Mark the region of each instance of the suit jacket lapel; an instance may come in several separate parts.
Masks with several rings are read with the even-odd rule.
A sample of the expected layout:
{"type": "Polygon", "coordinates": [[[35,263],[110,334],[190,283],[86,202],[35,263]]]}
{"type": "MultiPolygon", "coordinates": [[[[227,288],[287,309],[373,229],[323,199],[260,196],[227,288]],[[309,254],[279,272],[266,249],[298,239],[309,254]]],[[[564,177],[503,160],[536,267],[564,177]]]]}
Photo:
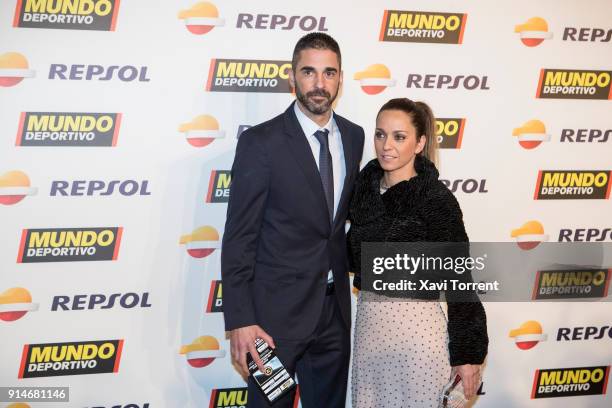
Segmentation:
{"type": "Polygon", "coordinates": [[[345,202],[349,198],[348,195],[350,190],[350,186],[352,182],[352,176],[351,172],[353,160],[353,150],[352,139],[343,119],[337,115],[335,115],[335,120],[341,134],[345,163],[345,176],[342,190],[336,214],[339,214],[341,209],[345,202]]]}
{"type": "Polygon", "coordinates": [[[298,121],[294,111],[294,102],[284,113],[285,131],[288,136],[288,143],[291,152],[306,178],[310,187],[315,195],[316,201],[320,203],[319,207],[322,213],[322,219],[327,219],[330,226],[329,214],[327,209],[326,200],[318,168],[312,153],[310,146],[298,121]]]}

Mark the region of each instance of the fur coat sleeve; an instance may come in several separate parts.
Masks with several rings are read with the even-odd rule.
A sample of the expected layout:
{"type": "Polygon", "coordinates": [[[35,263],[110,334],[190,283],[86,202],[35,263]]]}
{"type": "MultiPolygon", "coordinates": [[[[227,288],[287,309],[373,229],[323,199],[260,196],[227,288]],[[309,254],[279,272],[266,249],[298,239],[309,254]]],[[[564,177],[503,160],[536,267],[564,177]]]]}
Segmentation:
{"type": "MultiPolygon", "coordinates": [[[[475,293],[457,292],[450,290],[445,293],[448,309],[448,318],[449,350],[451,367],[467,364],[482,364],[487,354],[488,340],[485,310],[475,293]]],[[[468,242],[468,237],[465,230],[461,210],[457,201],[449,190],[445,189],[432,197],[430,202],[425,207],[431,210],[431,216],[427,218],[426,228],[432,235],[432,241],[441,242],[468,242]]],[[[463,281],[472,281],[471,275],[468,271],[463,277],[463,281]]],[[[469,256],[469,246],[466,245],[466,252],[465,256],[469,256]]]]}

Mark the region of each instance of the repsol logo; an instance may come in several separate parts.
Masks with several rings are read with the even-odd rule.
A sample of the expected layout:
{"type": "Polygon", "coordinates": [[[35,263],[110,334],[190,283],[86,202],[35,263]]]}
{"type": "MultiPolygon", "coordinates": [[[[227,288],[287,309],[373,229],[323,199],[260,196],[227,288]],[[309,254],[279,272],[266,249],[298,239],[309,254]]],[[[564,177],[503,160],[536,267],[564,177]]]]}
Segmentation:
{"type": "Polygon", "coordinates": [[[439,148],[452,149],[459,149],[461,146],[465,124],[465,118],[437,118],[435,122],[435,127],[439,148]]]}
{"type": "Polygon", "coordinates": [[[129,403],[127,404],[123,404],[115,405],[107,407],[103,406],[99,406],[89,407],[92,408],[149,408],[149,403],[145,403],[141,405],[139,404],[133,403],[129,403]]]}
{"type": "Polygon", "coordinates": [[[605,394],[610,366],[596,366],[592,367],[562,368],[536,370],[534,377],[533,387],[531,397],[532,399],[575,396],[586,395],[601,395],[605,394]]]}
{"type": "Polygon", "coordinates": [[[210,203],[223,203],[228,202],[229,198],[230,191],[231,175],[231,171],[227,170],[212,170],[211,173],[208,191],[205,202],[210,203]]]}
{"type": "Polygon", "coordinates": [[[576,27],[565,27],[563,33],[563,41],[592,42],[610,42],[612,39],[612,29],[608,29],[585,27],[578,28],[576,27]]]}
{"type": "Polygon", "coordinates": [[[481,179],[480,180],[474,179],[454,179],[456,180],[441,179],[442,183],[453,193],[458,192],[462,192],[467,194],[478,193],[489,193],[486,185],[487,179],[481,179]]]}
{"type": "Polygon", "coordinates": [[[531,299],[535,300],[595,298],[603,298],[607,296],[609,286],[610,274],[610,270],[604,269],[599,270],[591,269],[583,270],[552,270],[538,271],[536,277],[535,283],[531,299]]]}
{"type": "Polygon", "coordinates": [[[559,232],[558,242],[600,242],[608,240],[612,242],[612,228],[607,228],[602,229],[598,228],[580,228],[576,229],[566,228],[568,229],[562,228],[559,232]]]}
{"type": "Polygon", "coordinates": [[[252,125],[239,125],[238,129],[237,130],[236,138],[238,139],[243,132],[248,129],[252,127],[252,125]]]}
{"type": "Polygon", "coordinates": [[[230,388],[212,389],[209,407],[214,408],[246,408],[248,399],[248,391],[247,387],[238,387],[234,388],[230,388]]]}
{"type": "Polygon", "coordinates": [[[123,228],[119,227],[98,227],[94,228],[64,228],[42,229],[23,229],[17,261],[19,263],[54,262],[91,261],[113,261],[117,259],[123,228]]]}
{"type": "Polygon", "coordinates": [[[612,340],[612,326],[605,325],[607,326],[580,326],[571,328],[567,327],[558,328],[557,337],[556,336],[557,341],[572,341],[595,340],[599,340],[603,339],[612,340]]]}
{"type": "Polygon", "coordinates": [[[120,0],[17,0],[13,23],[13,27],[21,27],[51,29],[73,29],[82,30],[115,31],[120,0]]]}
{"type": "Polygon", "coordinates": [[[610,195],[610,180],[612,173],[610,170],[582,170],[578,171],[570,170],[565,171],[547,170],[541,170],[538,174],[534,196],[534,200],[561,199],[608,199],[610,195]]]}
{"type": "Polygon", "coordinates": [[[19,127],[16,140],[16,146],[50,146],[55,147],[72,146],[91,147],[116,146],[121,121],[122,113],[69,113],[47,112],[21,112],[19,127]]]}
{"type": "Polygon", "coordinates": [[[563,129],[561,133],[560,142],[563,143],[604,143],[608,141],[612,135],[612,129],[563,129]]]}
{"type": "Polygon", "coordinates": [[[288,81],[288,73],[291,68],[291,61],[283,61],[245,60],[229,59],[212,59],[210,66],[208,80],[206,87],[206,91],[217,92],[259,92],[282,93],[291,93],[292,90],[288,81]]]}
{"type": "Polygon", "coordinates": [[[382,21],[379,37],[379,41],[400,42],[436,43],[461,44],[468,14],[413,11],[385,10],[382,21]]]}
{"type": "Polygon", "coordinates": [[[206,313],[214,313],[223,311],[222,306],[222,280],[211,280],[211,286],[208,300],[206,308],[206,313]]]}
{"type": "Polygon", "coordinates": [[[75,64],[71,65],[61,64],[51,64],[50,67],[48,79],[55,80],[55,79],[64,80],[84,80],[88,81],[92,80],[107,81],[118,79],[124,82],[148,82],[151,80],[147,76],[148,66],[137,67],[129,65],[124,66],[114,65],[108,66],[75,64]]]}
{"type": "Polygon", "coordinates": [[[151,195],[149,188],[149,180],[140,181],[132,180],[112,180],[108,182],[100,180],[76,180],[72,181],[56,180],[51,182],[50,196],[109,196],[115,194],[126,196],[135,196],[133,195],[147,196],[151,195]]]}
{"type": "Polygon", "coordinates": [[[441,89],[457,89],[459,88],[467,90],[491,90],[487,84],[488,76],[466,75],[426,74],[427,75],[415,74],[408,74],[407,88],[441,89]]]}
{"type": "Polygon", "coordinates": [[[328,31],[326,24],[326,17],[302,16],[288,16],[276,14],[272,15],[268,14],[261,14],[239,13],[237,19],[236,28],[243,29],[257,29],[261,30],[268,29],[273,30],[277,29],[284,30],[291,30],[297,28],[303,31],[313,31],[324,32],[328,31]]]}
{"type": "Polygon", "coordinates": [[[102,340],[100,341],[88,341],[64,343],[29,344],[24,345],[21,362],[18,378],[30,378],[73,375],[112,373],[118,372],[121,354],[124,340],[102,340]]]}
{"type": "Polygon", "coordinates": [[[610,86],[612,71],[580,70],[548,69],[541,69],[536,98],[553,99],[593,99],[606,100],[612,98],[610,86]]]}
{"type": "Polygon", "coordinates": [[[51,311],[67,311],[84,310],[111,309],[116,306],[126,309],[141,308],[148,308],[152,306],[149,300],[149,293],[147,292],[140,294],[133,292],[127,293],[115,293],[108,296],[104,294],[78,295],[71,296],[65,295],[58,295],[53,297],[51,311]]]}

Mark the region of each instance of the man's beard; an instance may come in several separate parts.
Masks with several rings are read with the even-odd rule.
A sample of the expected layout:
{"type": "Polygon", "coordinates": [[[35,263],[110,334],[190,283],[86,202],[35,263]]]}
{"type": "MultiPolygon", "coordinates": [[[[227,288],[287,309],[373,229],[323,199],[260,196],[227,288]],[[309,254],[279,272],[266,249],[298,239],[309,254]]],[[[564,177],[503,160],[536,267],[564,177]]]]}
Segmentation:
{"type": "Polygon", "coordinates": [[[305,94],[304,94],[296,83],[295,88],[296,97],[300,102],[307,110],[313,114],[318,115],[328,112],[330,110],[333,103],[336,98],[338,93],[338,88],[333,96],[324,89],[316,89],[305,94]],[[325,99],[322,103],[317,103],[309,98],[316,96],[324,97],[325,99]]]}

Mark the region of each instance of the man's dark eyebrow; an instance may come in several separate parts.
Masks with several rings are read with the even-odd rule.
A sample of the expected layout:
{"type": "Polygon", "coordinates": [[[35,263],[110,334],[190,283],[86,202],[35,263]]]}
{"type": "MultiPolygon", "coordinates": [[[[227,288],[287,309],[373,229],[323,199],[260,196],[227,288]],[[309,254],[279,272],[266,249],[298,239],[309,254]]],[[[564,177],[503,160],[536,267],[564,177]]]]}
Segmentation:
{"type": "MultiPolygon", "coordinates": [[[[314,67],[310,66],[305,66],[300,68],[300,71],[314,71],[315,69],[314,67]]],[[[338,69],[334,67],[327,67],[323,70],[326,72],[338,72],[338,69]]]]}

